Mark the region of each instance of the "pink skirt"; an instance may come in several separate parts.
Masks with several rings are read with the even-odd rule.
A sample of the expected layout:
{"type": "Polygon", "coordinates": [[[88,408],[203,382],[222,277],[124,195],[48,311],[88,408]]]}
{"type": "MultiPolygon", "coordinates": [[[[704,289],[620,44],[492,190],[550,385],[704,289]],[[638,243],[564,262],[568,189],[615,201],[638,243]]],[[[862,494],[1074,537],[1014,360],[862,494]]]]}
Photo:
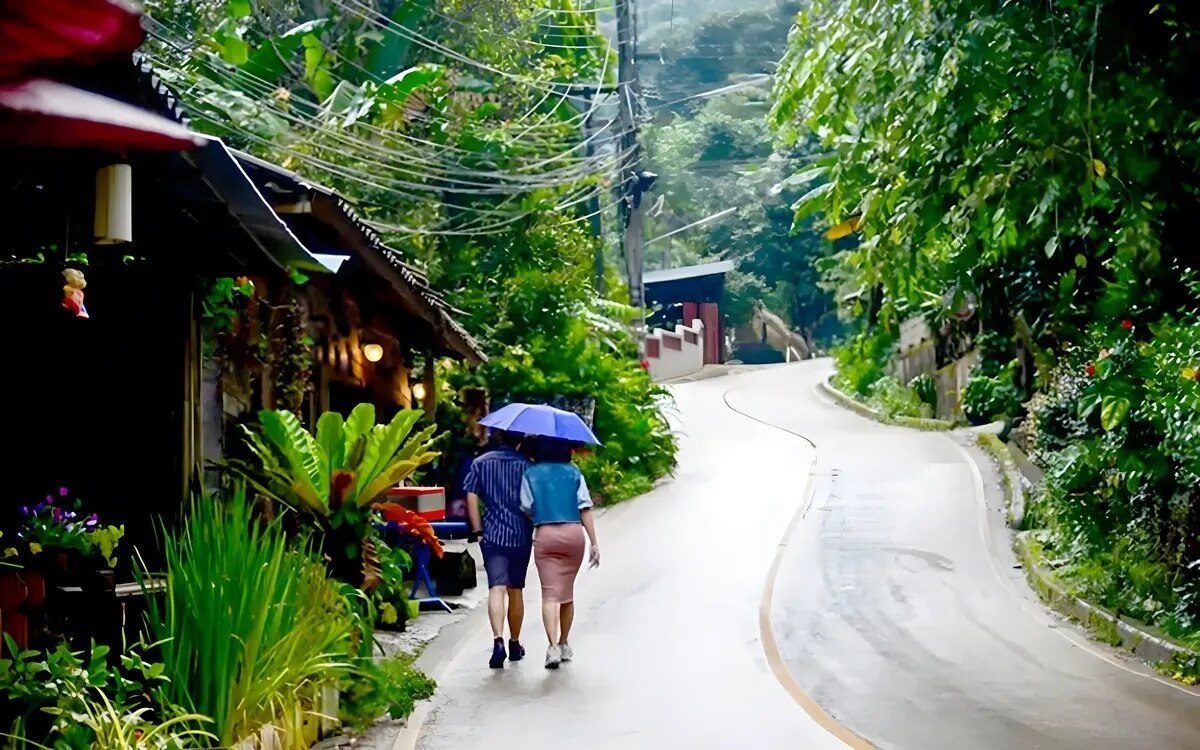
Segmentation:
{"type": "Polygon", "coordinates": [[[583,560],[585,551],[585,535],[581,524],[574,523],[541,525],[536,529],[534,541],[534,558],[540,580],[543,602],[568,603],[573,601],[573,586],[583,560]]]}

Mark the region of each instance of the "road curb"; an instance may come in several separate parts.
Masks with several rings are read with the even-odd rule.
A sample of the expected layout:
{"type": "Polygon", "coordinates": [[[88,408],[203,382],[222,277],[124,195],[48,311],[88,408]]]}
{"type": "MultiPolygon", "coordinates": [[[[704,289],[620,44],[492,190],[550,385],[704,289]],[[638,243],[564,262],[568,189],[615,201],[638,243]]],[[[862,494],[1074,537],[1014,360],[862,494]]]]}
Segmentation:
{"type": "Polygon", "coordinates": [[[875,410],[852,396],[841,391],[832,385],[831,381],[821,378],[818,382],[818,387],[840,405],[861,416],[883,424],[927,431],[947,432],[955,429],[955,425],[945,420],[907,417],[900,417],[890,418],[875,410]]]}
{"type": "Polygon", "coordinates": [[[1030,585],[1047,605],[1056,611],[1082,624],[1101,640],[1129,652],[1156,667],[1164,662],[1170,663],[1178,656],[1188,656],[1193,652],[1163,636],[1147,631],[1144,625],[1116,615],[1071,593],[1043,563],[1030,541],[1032,532],[1021,532],[1015,536],[1013,546],[1030,585]]]}
{"type": "MultiPolygon", "coordinates": [[[[415,661],[413,665],[437,682],[441,680],[466,643],[485,629],[488,623],[486,604],[474,607],[464,618],[445,627],[429,644],[415,661]]],[[[407,719],[391,746],[392,750],[415,750],[425,723],[443,696],[436,692],[434,698],[419,702],[407,719]]]]}
{"type": "Polygon", "coordinates": [[[1019,530],[1023,527],[1025,514],[1025,503],[1024,480],[1008,447],[998,436],[990,433],[978,433],[976,438],[978,446],[985,451],[999,467],[1002,486],[1005,494],[1006,519],[1010,528],[1019,530]]]}
{"type": "Polygon", "coordinates": [[[997,466],[1005,498],[1007,523],[1013,531],[1012,546],[1028,583],[1047,607],[1081,624],[1093,638],[1124,650],[1162,671],[1178,657],[1191,656],[1192,651],[1158,633],[1152,631],[1144,624],[1115,614],[1072,593],[1043,562],[1032,542],[1034,530],[1020,531],[1024,521],[1026,504],[1025,481],[1011,448],[993,434],[981,433],[976,436],[977,444],[997,466]]]}

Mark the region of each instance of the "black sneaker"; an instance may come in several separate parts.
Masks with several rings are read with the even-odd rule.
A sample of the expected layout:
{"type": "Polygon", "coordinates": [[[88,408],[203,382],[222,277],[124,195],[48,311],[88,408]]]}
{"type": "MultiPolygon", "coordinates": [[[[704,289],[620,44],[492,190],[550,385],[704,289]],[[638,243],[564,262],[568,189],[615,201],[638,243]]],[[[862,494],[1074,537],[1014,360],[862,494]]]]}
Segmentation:
{"type": "Polygon", "coordinates": [[[504,648],[503,639],[497,637],[494,642],[493,651],[489,663],[489,667],[493,669],[499,669],[503,668],[507,655],[504,648]]]}
{"type": "Polygon", "coordinates": [[[526,652],[523,646],[517,640],[510,640],[508,652],[509,654],[509,660],[513,662],[520,662],[524,657],[526,652]]]}

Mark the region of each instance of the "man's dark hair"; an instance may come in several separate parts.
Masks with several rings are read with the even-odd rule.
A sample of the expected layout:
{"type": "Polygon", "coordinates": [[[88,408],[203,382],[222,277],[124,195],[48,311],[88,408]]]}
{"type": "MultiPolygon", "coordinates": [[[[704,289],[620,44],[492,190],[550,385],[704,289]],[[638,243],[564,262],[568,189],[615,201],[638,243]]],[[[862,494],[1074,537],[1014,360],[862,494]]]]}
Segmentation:
{"type": "Polygon", "coordinates": [[[512,432],[501,430],[496,430],[493,434],[495,441],[498,445],[515,449],[519,448],[524,438],[521,433],[512,432]]]}
{"type": "Polygon", "coordinates": [[[537,463],[570,463],[572,458],[572,444],[561,440],[550,438],[537,438],[532,441],[530,453],[533,460],[537,463]]]}

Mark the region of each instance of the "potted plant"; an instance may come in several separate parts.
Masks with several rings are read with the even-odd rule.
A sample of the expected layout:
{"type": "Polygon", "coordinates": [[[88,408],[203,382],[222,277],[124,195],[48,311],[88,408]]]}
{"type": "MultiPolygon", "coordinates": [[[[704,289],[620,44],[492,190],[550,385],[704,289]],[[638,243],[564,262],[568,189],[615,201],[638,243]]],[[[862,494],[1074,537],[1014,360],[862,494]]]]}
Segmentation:
{"type": "Polygon", "coordinates": [[[35,506],[21,506],[22,521],[15,535],[20,545],[6,548],[4,554],[60,582],[69,581],[83,588],[112,587],[112,569],[116,565],[115,552],[124,533],[124,526],[101,525],[96,514],[84,515],[81,500],[68,501],[69,489],[60,487],[57,496],[49,495],[35,506]]]}
{"type": "Polygon", "coordinates": [[[313,519],[320,535],[332,576],[370,593],[383,580],[372,529],[375,519],[372,506],[389,489],[408,479],[412,474],[438,456],[432,449],[436,426],[414,431],[422,413],[415,410],[400,410],[388,424],[377,424],[373,404],[358,404],[346,419],[334,411],[322,414],[313,433],[308,432],[293,413],[282,410],[261,410],[258,427],[244,430],[255,461],[227,461],[224,465],[249,483],[253,490],[313,519]]]}

